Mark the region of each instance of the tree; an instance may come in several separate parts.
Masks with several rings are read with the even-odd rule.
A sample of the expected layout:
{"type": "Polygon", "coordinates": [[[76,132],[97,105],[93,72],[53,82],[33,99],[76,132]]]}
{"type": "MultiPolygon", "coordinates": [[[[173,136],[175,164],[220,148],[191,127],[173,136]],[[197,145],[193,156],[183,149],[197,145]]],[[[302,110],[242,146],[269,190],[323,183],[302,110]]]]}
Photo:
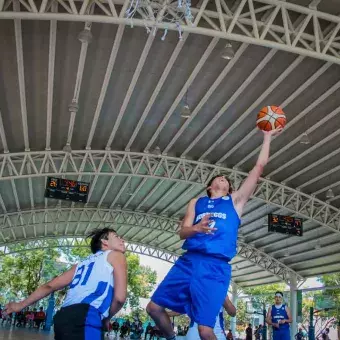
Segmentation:
{"type": "MultiPolygon", "coordinates": [[[[335,317],[337,320],[339,324],[340,322],[340,288],[335,288],[337,289],[328,289],[324,291],[320,294],[322,298],[327,298],[331,301],[333,302],[334,307],[323,313],[329,317],[335,317]]],[[[324,275],[319,278],[319,281],[323,283],[324,285],[329,287],[332,286],[339,286],[340,284],[340,273],[336,273],[334,274],[330,274],[324,275]]]]}
{"type": "MultiPolygon", "coordinates": [[[[133,254],[128,252],[126,255],[128,267],[128,297],[127,301],[132,309],[138,309],[140,305],[139,298],[148,298],[150,294],[154,288],[156,284],[157,278],[157,273],[148,266],[144,266],[140,264],[140,259],[137,254],[133,254]]],[[[88,256],[91,252],[89,248],[86,239],[82,242],[84,246],[75,247],[69,252],[68,256],[70,260],[74,261],[78,261],[88,256]]]]}
{"type": "MultiPolygon", "coordinates": [[[[57,261],[61,255],[62,252],[56,248],[39,249],[32,251],[25,251],[25,244],[18,244],[9,247],[11,251],[19,251],[11,255],[2,256],[0,277],[1,297],[0,303],[3,304],[9,300],[14,300],[21,299],[29,295],[40,285],[58,275],[67,269],[67,264],[62,263],[57,261]]],[[[52,240],[48,242],[49,246],[54,247],[56,246],[56,242],[52,240]]]]}
{"type": "Polygon", "coordinates": [[[268,305],[272,305],[274,301],[274,295],[276,291],[280,291],[283,292],[286,286],[284,283],[274,283],[276,284],[272,284],[257,286],[249,288],[244,288],[243,290],[245,294],[250,296],[250,300],[253,305],[256,309],[263,308],[263,305],[268,306],[268,305]]]}

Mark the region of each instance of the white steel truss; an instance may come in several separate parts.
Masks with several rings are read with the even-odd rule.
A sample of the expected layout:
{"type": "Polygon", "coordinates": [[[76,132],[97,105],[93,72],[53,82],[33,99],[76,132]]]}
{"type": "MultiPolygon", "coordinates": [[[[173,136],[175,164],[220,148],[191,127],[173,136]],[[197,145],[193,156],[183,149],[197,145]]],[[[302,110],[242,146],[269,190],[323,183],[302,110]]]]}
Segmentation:
{"type": "MultiPolygon", "coordinates": [[[[126,245],[127,251],[133,252],[133,253],[145,255],[166,261],[167,262],[173,263],[178,259],[178,255],[158,249],[153,248],[149,246],[140,245],[140,244],[127,243],[126,245]]],[[[52,247],[48,242],[49,239],[40,239],[36,240],[30,241],[24,244],[25,245],[24,250],[22,247],[23,243],[20,243],[20,250],[15,250],[15,244],[11,244],[10,246],[6,245],[3,250],[0,254],[0,257],[5,255],[39,249],[44,249],[52,247]]],[[[82,238],[55,238],[55,247],[62,248],[84,247],[88,247],[88,245],[84,243],[82,238]]]]}
{"type": "MultiPolygon", "coordinates": [[[[236,188],[246,178],[247,173],[215,165],[179,158],[148,154],[122,151],[107,151],[82,150],[73,152],[49,151],[0,154],[0,181],[8,180],[12,181],[21,178],[43,177],[48,176],[76,176],[91,175],[98,179],[99,176],[130,176],[142,178],[153,178],[178,182],[195,184],[204,186],[213,175],[224,173],[230,177],[236,188]],[[29,163],[31,172],[26,171],[29,163]]],[[[303,217],[328,228],[334,232],[340,232],[340,210],[331,205],[316,198],[284,185],[261,177],[253,196],[258,199],[278,207],[284,208],[303,217]]],[[[94,190],[95,182],[90,189],[94,190]]]]}
{"type": "Polygon", "coordinates": [[[229,0],[216,0],[215,4],[211,2],[211,9],[199,8],[191,8],[192,16],[201,18],[196,22],[178,20],[176,13],[178,13],[177,0],[162,7],[162,3],[155,0],[138,2],[134,17],[127,17],[126,13],[118,14],[117,10],[123,6],[123,0],[93,1],[57,0],[58,6],[57,11],[53,11],[51,5],[47,6],[46,1],[31,0],[15,10],[13,4],[17,0],[8,0],[0,6],[0,19],[56,20],[69,21],[96,22],[146,27],[151,31],[157,28],[168,30],[200,34],[225,39],[260,45],[320,59],[340,64],[340,17],[289,2],[274,0],[241,0],[235,9],[231,10],[229,0]],[[332,28],[327,34],[323,34],[321,27],[324,23],[332,28]],[[157,14],[161,7],[164,12],[163,18],[159,19],[157,14]],[[89,6],[93,6],[93,14],[87,14],[89,6]],[[294,24],[294,20],[298,15],[301,19],[294,24]]]}
{"type": "MultiPolygon", "coordinates": [[[[18,252],[52,247],[79,247],[88,246],[82,242],[84,236],[78,235],[75,238],[73,235],[60,237],[47,235],[46,237],[38,239],[32,239],[14,240],[6,243],[0,242],[0,247],[4,247],[1,253],[0,251],[0,256],[18,252]],[[52,245],[46,241],[50,239],[56,240],[57,244],[53,243],[52,245]],[[19,242],[21,246],[18,251],[15,248],[15,244],[19,242]],[[25,249],[22,248],[22,244],[25,244],[25,249]]],[[[239,242],[237,255],[249,261],[272,274],[280,280],[289,283],[289,279],[292,275],[296,276],[297,280],[303,280],[303,277],[279,261],[265,253],[260,251],[253,247],[242,242],[239,242]]],[[[137,241],[127,239],[127,250],[140,254],[146,255],[167,261],[172,263],[176,261],[180,253],[175,252],[152,245],[148,245],[136,242],[137,241]]],[[[127,214],[133,214],[131,211],[127,214]]]]}

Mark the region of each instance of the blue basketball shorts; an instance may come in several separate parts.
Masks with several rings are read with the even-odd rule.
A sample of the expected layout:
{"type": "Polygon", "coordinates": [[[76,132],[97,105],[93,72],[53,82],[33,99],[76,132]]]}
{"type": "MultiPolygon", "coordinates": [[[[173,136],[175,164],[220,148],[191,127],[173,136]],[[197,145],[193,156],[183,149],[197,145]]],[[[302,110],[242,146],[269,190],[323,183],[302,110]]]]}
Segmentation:
{"type": "Polygon", "coordinates": [[[179,258],[157,289],[151,299],[155,304],[179,313],[188,315],[191,319],[191,321],[204,326],[214,328],[217,316],[227,294],[231,276],[231,267],[227,261],[209,256],[204,254],[187,252],[179,258]]]}
{"type": "Polygon", "coordinates": [[[287,328],[283,328],[276,330],[278,329],[273,330],[273,340],[290,340],[290,329],[289,327],[287,328]]]}

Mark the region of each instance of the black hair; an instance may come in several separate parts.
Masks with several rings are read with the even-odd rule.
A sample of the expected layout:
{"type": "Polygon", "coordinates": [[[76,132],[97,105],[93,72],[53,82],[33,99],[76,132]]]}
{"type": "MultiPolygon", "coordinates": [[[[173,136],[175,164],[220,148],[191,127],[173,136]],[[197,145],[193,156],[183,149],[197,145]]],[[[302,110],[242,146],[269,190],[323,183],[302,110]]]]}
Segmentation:
{"type": "Polygon", "coordinates": [[[230,194],[234,191],[233,190],[230,179],[225,175],[223,174],[218,174],[211,178],[207,184],[207,187],[206,192],[208,197],[211,197],[210,189],[208,189],[211,185],[214,180],[219,177],[223,177],[228,181],[229,185],[229,189],[228,193],[230,194]]]}
{"type": "Polygon", "coordinates": [[[280,294],[283,298],[283,293],[281,291],[277,291],[276,290],[275,295],[278,294],[280,294]]]}
{"type": "Polygon", "coordinates": [[[109,233],[115,233],[116,235],[116,231],[114,229],[105,227],[107,228],[100,229],[96,229],[91,232],[87,237],[87,238],[91,238],[90,245],[91,250],[93,254],[94,254],[100,250],[102,249],[102,242],[101,242],[103,239],[108,240],[109,233]]]}

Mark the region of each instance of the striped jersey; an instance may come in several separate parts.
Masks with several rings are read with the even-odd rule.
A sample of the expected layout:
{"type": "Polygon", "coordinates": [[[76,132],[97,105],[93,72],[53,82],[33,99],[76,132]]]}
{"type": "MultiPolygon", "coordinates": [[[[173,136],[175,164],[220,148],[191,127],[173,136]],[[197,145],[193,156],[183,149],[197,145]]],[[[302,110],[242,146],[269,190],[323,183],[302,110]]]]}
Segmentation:
{"type": "Polygon", "coordinates": [[[70,305],[83,303],[88,304],[97,309],[103,318],[108,316],[111,303],[112,302],[114,282],[113,275],[113,268],[107,259],[108,256],[111,251],[98,251],[97,253],[89,256],[77,265],[73,279],[71,283],[66,297],[62,307],[70,306],[70,305]]]}

